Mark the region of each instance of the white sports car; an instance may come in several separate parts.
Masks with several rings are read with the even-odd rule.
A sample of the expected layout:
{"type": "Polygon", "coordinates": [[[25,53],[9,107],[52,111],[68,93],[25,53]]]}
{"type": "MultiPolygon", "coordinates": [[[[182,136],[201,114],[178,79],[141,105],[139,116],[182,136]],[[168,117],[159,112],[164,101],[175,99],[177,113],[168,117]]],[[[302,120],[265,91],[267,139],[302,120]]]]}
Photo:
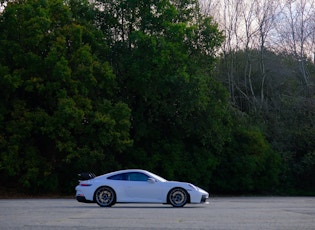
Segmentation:
{"type": "Polygon", "coordinates": [[[78,175],[83,176],[84,180],[80,180],[78,185],[76,187],[76,198],[78,202],[92,203],[96,202],[100,207],[109,207],[117,203],[155,203],[170,204],[174,207],[182,207],[187,203],[204,203],[209,195],[207,192],[192,184],[183,182],[172,181],[168,181],[161,177],[145,170],[133,169],[128,170],[122,170],[95,177],[95,175],[87,173],[78,175]]]}

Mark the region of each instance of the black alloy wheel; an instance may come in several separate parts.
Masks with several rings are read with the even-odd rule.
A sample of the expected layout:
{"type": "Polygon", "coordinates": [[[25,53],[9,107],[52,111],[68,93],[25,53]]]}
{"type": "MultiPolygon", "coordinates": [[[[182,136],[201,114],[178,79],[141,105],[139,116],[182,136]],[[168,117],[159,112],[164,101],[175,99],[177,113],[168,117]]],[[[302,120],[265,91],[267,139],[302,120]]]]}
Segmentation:
{"type": "Polygon", "coordinates": [[[110,207],[116,203],[116,195],[113,189],[109,187],[101,187],[97,189],[95,193],[95,200],[98,205],[102,207],[110,207]]]}
{"type": "Polygon", "coordinates": [[[175,188],[171,190],[168,195],[168,200],[170,204],[174,207],[183,207],[187,202],[188,198],[188,194],[186,190],[182,188],[175,188]]]}

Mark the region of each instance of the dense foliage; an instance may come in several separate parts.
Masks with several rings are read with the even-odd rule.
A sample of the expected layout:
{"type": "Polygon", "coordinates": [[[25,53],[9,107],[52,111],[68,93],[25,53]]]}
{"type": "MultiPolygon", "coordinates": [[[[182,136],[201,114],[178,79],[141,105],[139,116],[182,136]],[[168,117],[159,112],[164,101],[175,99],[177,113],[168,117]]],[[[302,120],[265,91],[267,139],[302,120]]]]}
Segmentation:
{"type": "Polygon", "coordinates": [[[248,50],[234,53],[230,53],[220,60],[219,68],[217,77],[226,85],[228,85],[227,75],[233,75],[233,90],[230,86],[231,97],[233,104],[241,114],[246,114],[248,122],[262,130],[264,137],[271,145],[272,149],[280,154],[281,166],[279,169],[279,181],[278,192],[289,194],[314,194],[315,188],[315,163],[314,159],[315,147],[315,105],[314,100],[315,86],[315,65],[309,59],[301,60],[292,54],[284,53],[273,53],[264,49],[263,58],[260,50],[248,50]],[[248,55],[251,61],[250,70],[252,90],[248,87],[249,82],[249,78],[244,77],[244,71],[248,55]],[[261,68],[262,61],[264,59],[265,73],[262,75],[261,68]],[[305,84],[304,77],[305,72],[307,73],[309,84],[305,84]],[[229,63],[233,63],[233,70],[226,67],[229,63]],[[261,93],[263,89],[265,96],[262,100],[261,93]],[[301,68],[301,61],[305,62],[303,65],[306,69],[301,68]],[[264,85],[262,80],[264,77],[264,85]]]}
{"type": "Polygon", "coordinates": [[[32,192],[55,191],[59,188],[74,189],[68,186],[70,179],[74,178],[78,170],[98,169],[110,167],[115,164],[116,155],[126,149],[133,141],[129,138],[130,120],[130,110],[127,104],[114,98],[117,87],[115,76],[109,64],[102,55],[106,52],[106,45],[103,41],[102,34],[92,25],[93,12],[87,2],[83,5],[75,4],[66,5],[61,1],[22,1],[9,4],[1,16],[0,66],[1,82],[1,111],[0,115],[1,127],[1,172],[8,181],[19,185],[32,192]]]}
{"type": "MultiPolygon", "coordinates": [[[[313,129],[307,128],[307,118],[303,124],[308,133],[291,131],[292,138],[302,135],[309,147],[306,155],[300,141],[294,146],[301,151],[298,163],[289,150],[280,146],[280,136],[273,137],[277,127],[269,123],[260,126],[257,116],[252,116],[252,110],[231,103],[229,93],[221,82],[224,71],[217,63],[216,55],[224,38],[213,19],[202,15],[196,0],[137,0],[99,0],[92,4],[82,0],[25,0],[9,2],[0,16],[0,83],[2,89],[0,93],[0,171],[2,184],[16,189],[21,187],[24,191],[34,193],[58,192],[71,193],[76,183],[76,174],[83,171],[93,171],[97,174],[124,168],[145,168],[170,179],[191,181],[212,192],[231,193],[275,192],[283,184],[297,188],[296,181],[305,176],[311,179],[314,174],[313,129]]],[[[298,183],[298,188],[314,188],[312,182],[298,183]]],[[[271,112],[269,122],[276,118],[271,112]]]]}

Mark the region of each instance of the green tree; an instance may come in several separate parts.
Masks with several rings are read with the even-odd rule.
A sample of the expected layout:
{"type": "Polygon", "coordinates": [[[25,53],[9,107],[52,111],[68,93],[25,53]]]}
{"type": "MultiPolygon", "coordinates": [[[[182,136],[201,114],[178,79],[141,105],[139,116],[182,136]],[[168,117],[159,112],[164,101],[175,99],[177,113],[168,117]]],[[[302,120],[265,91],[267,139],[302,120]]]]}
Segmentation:
{"type": "Polygon", "coordinates": [[[264,60],[265,82],[263,90],[266,97],[262,99],[260,94],[261,88],[262,77],[260,73],[259,56],[259,51],[255,50],[246,50],[226,54],[220,61],[218,69],[218,79],[224,83],[226,87],[230,87],[230,97],[234,107],[241,111],[241,118],[245,113],[248,118],[247,122],[252,124],[253,127],[258,127],[263,133],[266,139],[271,145],[272,149],[280,154],[282,159],[279,177],[279,190],[284,193],[301,193],[314,194],[314,164],[312,156],[314,152],[315,134],[314,128],[315,124],[314,96],[315,66],[310,60],[305,60],[305,67],[308,71],[308,86],[306,91],[305,82],[301,80],[300,71],[300,64],[293,55],[286,53],[275,53],[269,50],[264,50],[265,59],[264,60]],[[251,58],[251,84],[252,88],[248,87],[249,82],[244,78],[244,71],[246,68],[246,54],[249,54],[251,58]],[[225,67],[233,64],[232,72],[225,67]],[[226,76],[232,77],[233,81],[226,78],[226,76]]]}
{"type": "Polygon", "coordinates": [[[281,161],[280,154],[274,151],[259,129],[246,125],[236,125],[233,130],[233,135],[230,142],[225,146],[225,150],[220,158],[220,162],[214,173],[213,186],[214,190],[220,193],[244,194],[247,193],[271,193],[276,192],[277,187],[279,184],[279,177],[281,166],[281,161]]]}
{"type": "Polygon", "coordinates": [[[74,177],[78,170],[87,170],[93,167],[97,171],[106,168],[115,168],[116,157],[115,153],[119,153],[132,143],[129,137],[130,120],[130,110],[126,104],[117,100],[115,94],[117,89],[116,78],[105,58],[106,46],[103,41],[103,34],[93,25],[94,8],[86,1],[71,1],[67,4],[60,0],[29,0],[10,2],[0,16],[0,75],[1,93],[0,124],[1,128],[0,141],[1,154],[0,159],[0,170],[5,173],[8,177],[17,179],[20,185],[32,192],[55,191],[61,185],[69,184],[69,180],[74,177]]]}
{"type": "Polygon", "coordinates": [[[120,96],[129,106],[132,110],[132,125],[131,134],[135,144],[129,155],[121,161],[124,167],[144,167],[157,172],[171,179],[187,179],[205,186],[209,186],[209,179],[217,161],[223,145],[229,136],[229,126],[230,122],[227,107],[228,99],[227,94],[221,85],[212,78],[211,70],[213,69],[216,51],[223,39],[222,35],[214,21],[201,15],[198,6],[198,1],[191,0],[183,1],[152,0],[148,1],[109,1],[103,0],[97,2],[101,10],[98,17],[100,27],[108,36],[108,44],[111,48],[110,56],[121,90],[120,96]],[[205,174],[210,176],[205,178],[205,174]]]}

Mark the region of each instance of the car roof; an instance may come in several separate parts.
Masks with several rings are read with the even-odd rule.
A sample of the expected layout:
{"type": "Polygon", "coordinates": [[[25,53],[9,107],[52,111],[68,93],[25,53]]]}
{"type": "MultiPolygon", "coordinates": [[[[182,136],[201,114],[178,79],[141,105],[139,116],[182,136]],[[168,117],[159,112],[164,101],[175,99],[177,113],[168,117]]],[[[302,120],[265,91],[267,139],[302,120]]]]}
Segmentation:
{"type": "Polygon", "coordinates": [[[167,180],[158,175],[155,174],[146,170],[140,169],[123,169],[125,170],[120,170],[108,173],[98,176],[98,178],[103,177],[101,178],[105,178],[107,179],[108,177],[122,173],[130,173],[135,172],[144,173],[161,181],[167,181],[167,180]]]}
{"type": "Polygon", "coordinates": [[[147,171],[142,169],[123,169],[125,170],[120,170],[104,174],[103,176],[109,177],[110,176],[122,173],[126,173],[135,172],[147,173],[149,174],[151,173],[147,171]]]}

